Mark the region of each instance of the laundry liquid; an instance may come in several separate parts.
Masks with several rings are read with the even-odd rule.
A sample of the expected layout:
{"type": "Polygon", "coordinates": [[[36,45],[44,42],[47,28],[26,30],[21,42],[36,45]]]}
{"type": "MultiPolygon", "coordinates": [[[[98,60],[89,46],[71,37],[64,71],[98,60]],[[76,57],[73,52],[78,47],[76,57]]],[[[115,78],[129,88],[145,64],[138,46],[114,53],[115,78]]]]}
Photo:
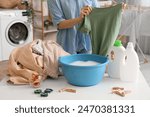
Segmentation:
{"type": "Polygon", "coordinates": [[[134,51],[134,47],[132,42],[128,42],[125,54],[125,58],[124,59],[123,64],[121,64],[121,75],[120,79],[123,81],[136,82],[138,78],[139,70],[139,59],[137,54],[135,50],[134,51]]]}
{"type": "Polygon", "coordinates": [[[124,57],[125,49],[122,44],[120,40],[116,40],[114,44],[110,49],[108,54],[110,55],[108,55],[109,59],[108,70],[108,74],[110,78],[120,78],[121,71],[119,70],[121,70],[121,66],[123,66],[120,64],[123,64],[124,57]]]}

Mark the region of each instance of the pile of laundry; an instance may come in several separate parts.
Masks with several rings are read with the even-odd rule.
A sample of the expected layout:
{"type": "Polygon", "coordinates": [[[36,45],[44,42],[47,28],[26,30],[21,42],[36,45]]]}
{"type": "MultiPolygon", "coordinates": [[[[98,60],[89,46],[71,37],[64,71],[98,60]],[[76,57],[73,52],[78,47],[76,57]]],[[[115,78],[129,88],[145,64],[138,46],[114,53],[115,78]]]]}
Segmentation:
{"type": "Polygon", "coordinates": [[[60,56],[70,55],[68,54],[70,53],[65,52],[60,45],[59,45],[54,41],[50,40],[42,41],[39,39],[38,39],[22,47],[15,48],[12,52],[9,59],[8,70],[10,76],[8,81],[14,84],[29,84],[34,87],[39,87],[41,83],[41,81],[45,79],[48,75],[49,76],[53,78],[58,78],[59,73],[60,75],[59,69],[59,65],[58,60],[60,56]]]}
{"type": "Polygon", "coordinates": [[[0,8],[7,9],[14,9],[12,8],[25,9],[26,8],[25,5],[22,4],[22,0],[0,0],[0,8]]]}

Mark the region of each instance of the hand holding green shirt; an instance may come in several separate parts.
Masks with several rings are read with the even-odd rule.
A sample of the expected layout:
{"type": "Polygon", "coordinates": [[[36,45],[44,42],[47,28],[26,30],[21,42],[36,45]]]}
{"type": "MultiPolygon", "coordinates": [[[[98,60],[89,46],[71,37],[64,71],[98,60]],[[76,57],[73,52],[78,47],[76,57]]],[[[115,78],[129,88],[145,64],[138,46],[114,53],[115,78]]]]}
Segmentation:
{"type": "Polygon", "coordinates": [[[93,54],[97,54],[106,56],[109,49],[114,43],[119,33],[120,28],[121,24],[121,20],[122,4],[118,4],[118,5],[106,8],[93,8],[93,9],[90,15],[86,16],[78,29],[82,32],[90,34],[91,38],[92,46],[92,52],[93,54]]]}

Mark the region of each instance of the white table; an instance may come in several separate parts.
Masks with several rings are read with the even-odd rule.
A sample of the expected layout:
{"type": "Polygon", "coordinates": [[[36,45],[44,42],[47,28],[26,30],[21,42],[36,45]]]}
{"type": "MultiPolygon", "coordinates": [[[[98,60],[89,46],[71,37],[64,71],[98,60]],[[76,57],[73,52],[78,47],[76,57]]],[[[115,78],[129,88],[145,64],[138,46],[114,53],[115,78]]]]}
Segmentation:
{"type": "Polygon", "coordinates": [[[150,88],[146,82],[141,72],[139,74],[139,79],[137,83],[135,83],[123,82],[118,79],[111,79],[106,75],[105,75],[103,80],[98,84],[94,86],[88,87],[79,87],[68,84],[64,78],[62,78],[55,80],[51,79],[47,79],[44,81],[42,83],[41,89],[50,88],[52,88],[54,91],[47,97],[41,97],[38,95],[33,93],[35,89],[27,85],[19,85],[19,86],[7,84],[6,81],[7,78],[3,79],[0,83],[0,99],[11,100],[43,100],[41,99],[48,100],[149,100],[150,98],[150,88]],[[131,93],[126,95],[125,97],[121,97],[117,95],[113,94],[111,94],[111,88],[115,86],[123,87],[127,90],[131,90],[131,93]],[[64,87],[76,89],[77,93],[73,93],[63,92],[60,93],[57,91],[63,88],[65,88],[64,87]]]}

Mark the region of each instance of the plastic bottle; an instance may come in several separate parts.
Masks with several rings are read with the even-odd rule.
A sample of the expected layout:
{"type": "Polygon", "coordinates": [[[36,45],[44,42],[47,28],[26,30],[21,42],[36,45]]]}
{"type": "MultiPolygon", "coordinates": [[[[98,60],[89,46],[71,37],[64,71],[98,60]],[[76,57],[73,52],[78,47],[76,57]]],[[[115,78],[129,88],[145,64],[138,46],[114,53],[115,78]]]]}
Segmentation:
{"type": "Polygon", "coordinates": [[[109,51],[109,59],[108,70],[108,74],[110,78],[120,78],[120,73],[121,75],[120,71],[121,67],[120,69],[121,64],[123,64],[124,57],[125,51],[125,49],[122,45],[121,41],[120,40],[116,40],[113,46],[109,51]]]}
{"type": "Polygon", "coordinates": [[[137,54],[135,50],[134,49],[133,43],[132,42],[128,42],[125,55],[126,55],[124,59],[124,61],[121,67],[121,75],[120,79],[123,81],[136,82],[138,78],[139,70],[139,59],[137,54]]]}

